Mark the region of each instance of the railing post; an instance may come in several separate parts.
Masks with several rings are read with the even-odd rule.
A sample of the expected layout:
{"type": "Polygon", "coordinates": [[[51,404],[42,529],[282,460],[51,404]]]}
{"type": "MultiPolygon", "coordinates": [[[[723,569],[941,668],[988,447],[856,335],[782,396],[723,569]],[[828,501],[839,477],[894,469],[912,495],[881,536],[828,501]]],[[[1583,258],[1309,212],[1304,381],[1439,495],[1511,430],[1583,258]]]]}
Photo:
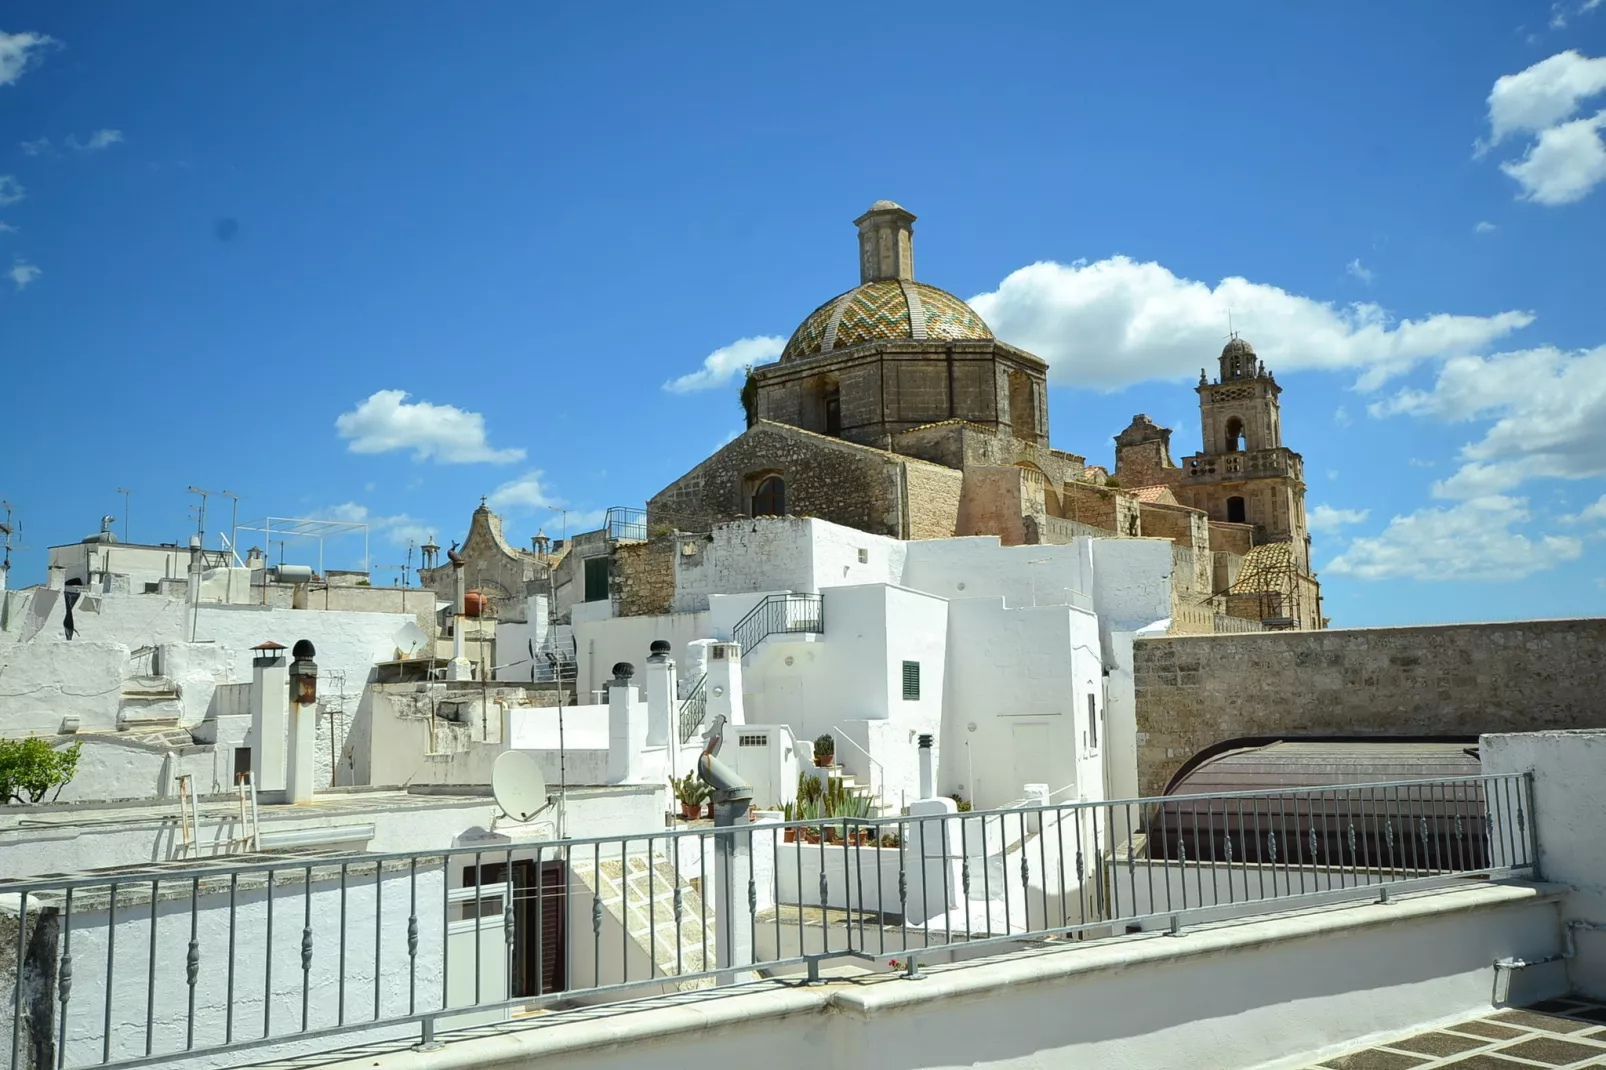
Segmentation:
{"type": "Polygon", "coordinates": [[[1532,880],[1537,882],[1543,880],[1537,831],[1538,826],[1533,773],[1530,769],[1520,775],[1524,793],[1527,797],[1528,809],[1528,837],[1529,869],[1532,880]]]}
{"type": "Polygon", "coordinates": [[[421,1036],[420,1043],[414,1046],[413,1050],[423,1052],[436,1051],[445,1046],[436,1036],[435,1029],[435,1018],[431,1015],[423,1018],[420,1023],[421,1029],[421,1036]]]}

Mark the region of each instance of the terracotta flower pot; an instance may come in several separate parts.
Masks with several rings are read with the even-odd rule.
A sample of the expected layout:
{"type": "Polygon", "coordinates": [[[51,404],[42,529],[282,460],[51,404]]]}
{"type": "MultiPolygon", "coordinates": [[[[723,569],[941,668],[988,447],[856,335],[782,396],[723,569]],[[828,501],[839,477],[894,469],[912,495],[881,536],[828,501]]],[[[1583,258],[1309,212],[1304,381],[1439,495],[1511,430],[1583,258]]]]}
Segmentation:
{"type": "Polygon", "coordinates": [[[701,803],[686,803],[682,802],[680,806],[682,818],[689,821],[698,819],[701,815],[702,807],[701,803]]]}

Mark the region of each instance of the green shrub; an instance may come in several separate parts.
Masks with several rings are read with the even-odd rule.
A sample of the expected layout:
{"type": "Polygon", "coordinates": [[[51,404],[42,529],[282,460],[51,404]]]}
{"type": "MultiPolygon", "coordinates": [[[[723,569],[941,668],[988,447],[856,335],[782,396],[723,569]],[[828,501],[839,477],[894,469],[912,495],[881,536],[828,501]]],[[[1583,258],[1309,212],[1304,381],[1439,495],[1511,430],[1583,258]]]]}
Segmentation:
{"type": "Polygon", "coordinates": [[[82,747],[81,740],[62,750],[55,750],[44,738],[34,737],[23,739],[0,739],[0,803],[37,803],[45,800],[45,796],[55,789],[51,802],[75,774],[82,747]]]}

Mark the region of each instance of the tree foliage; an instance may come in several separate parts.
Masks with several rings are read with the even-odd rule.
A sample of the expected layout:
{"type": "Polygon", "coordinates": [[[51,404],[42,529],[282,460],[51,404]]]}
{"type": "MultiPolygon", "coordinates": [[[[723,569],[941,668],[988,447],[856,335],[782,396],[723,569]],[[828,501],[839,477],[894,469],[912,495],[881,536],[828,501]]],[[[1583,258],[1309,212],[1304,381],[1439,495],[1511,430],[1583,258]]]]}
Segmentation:
{"type": "Polygon", "coordinates": [[[0,804],[41,802],[54,789],[51,801],[59,794],[62,787],[73,779],[80,756],[83,742],[77,741],[65,749],[56,750],[42,737],[21,739],[0,739],[0,804]]]}
{"type": "Polygon", "coordinates": [[[746,370],[744,381],[740,393],[740,401],[746,420],[747,427],[752,427],[756,420],[757,382],[753,374],[753,370],[750,365],[746,370]]]}

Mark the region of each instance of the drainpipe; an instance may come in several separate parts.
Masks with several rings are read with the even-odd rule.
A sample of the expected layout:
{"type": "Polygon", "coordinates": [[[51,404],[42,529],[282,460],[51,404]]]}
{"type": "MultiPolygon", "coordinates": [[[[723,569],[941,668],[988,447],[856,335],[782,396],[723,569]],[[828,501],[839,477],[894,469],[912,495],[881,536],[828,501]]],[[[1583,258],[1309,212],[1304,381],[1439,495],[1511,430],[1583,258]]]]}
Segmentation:
{"type": "Polygon", "coordinates": [[[1563,924],[1563,949],[1560,953],[1535,960],[1525,960],[1514,957],[1496,960],[1493,964],[1495,971],[1495,1003],[1505,1002],[1509,994],[1510,980],[1509,975],[1520,970],[1562,961],[1569,961],[1576,957],[1577,950],[1575,934],[1576,930],[1601,931],[1606,932],[1606,923],[1597,922],[1583,919],[1572,919],[1563,924]],[[1501,979],[1504,974],[1506,983],[1502,992],[1501,979]]]}

